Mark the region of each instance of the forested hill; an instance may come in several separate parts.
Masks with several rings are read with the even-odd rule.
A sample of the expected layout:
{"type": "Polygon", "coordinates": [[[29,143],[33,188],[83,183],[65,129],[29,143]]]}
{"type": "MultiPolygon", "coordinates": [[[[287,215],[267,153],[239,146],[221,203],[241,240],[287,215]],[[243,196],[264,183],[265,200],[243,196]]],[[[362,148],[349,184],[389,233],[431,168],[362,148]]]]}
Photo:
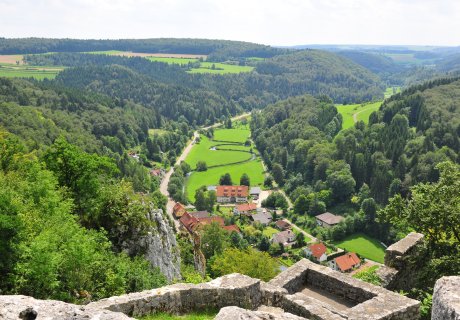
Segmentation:
{"type": "MultiPolygon", "coordinates": [[[[435,168],[438,163],[448,160],[458,162],[460,150],[460,111],[458,103],[460,96],[460,79],[444,79],[413,87],[402,93],[394,96],[383,104],[380,110],[371,114],[368,126],[359,121],[354,127],[336,133],[342,117],[337,115],[333,107],[325,108],[323,104],[310,98],[299,100],[290,99],[268,107],[259,114],[255,114],[252,124],[252,132],[258,147],[272,171],[274,176],[295,201],[302,195],[307,196],[321,191],[328,192],[331,196],[324,204],[326,209],[345,203],[349,203],[353,194],[365,194],[379,205],[386,204],[389,197],[399,193],[403,195],[408,194],[409,187],[417,183],[438,181],[439,173],[435,168]],[[325,115],[324,110],[329,110],[325,115]]],[[[371,226],[370,230],[384,242],[392,238],[388,229],[371,226]]]]}
{"type": "Polygon", "coordinates": [[[0,54],[29,54],[53,52],[78,52],[101,51],[115,50],[145,53],[166,53],[189,54],[209,55],[209,60],[216,61],[223,61],[230,58],[243,57],[254,57],[267,58],[288,51],[287,49],[279,49],[268,46],[239,41],[196,39],[162,38],[156,39],[131,39],[109,40],[89,40],[67,39],[26,38],[12,39],[0,38],[0,54]]]}
{"type": "Polygon", "coordinates": [[[60,65],[71,67],[93,65],[99,66],[116,64],[125,66],[139,73],[161,82],[183,86],[194,89],[200,89],[211,91],[228,100],[237,103],[244,109],[261,108],[269,104],[289,97],[308,93],[316,96],[321,95],[328,95],[337,103],[361,102],[375,99],[379,99],[383,96],[384,86],[379,78],[370,71],[346,58],[341,57],[333,53],[315,50],[304,50],[280,55],[260,61],[250,63],[255,66],[255,70],[247,73],[218,75],[206,74],[191,74],[187,73],[191,65],[182,66],[149,61],[142,58],[131,58],[103,55],[68,53],[26,56],[26,61],[32,65],[60,65]]]}
{"type": "Polygon", "coordinates": [[[364,67],[377,74],[388,74],[400,71],[403,69],[395,63],[391,58],[387,57],[382,54],[348,50],[346,51],[340,51],[336,53],[340,55],[347,58],[364,67]]]}

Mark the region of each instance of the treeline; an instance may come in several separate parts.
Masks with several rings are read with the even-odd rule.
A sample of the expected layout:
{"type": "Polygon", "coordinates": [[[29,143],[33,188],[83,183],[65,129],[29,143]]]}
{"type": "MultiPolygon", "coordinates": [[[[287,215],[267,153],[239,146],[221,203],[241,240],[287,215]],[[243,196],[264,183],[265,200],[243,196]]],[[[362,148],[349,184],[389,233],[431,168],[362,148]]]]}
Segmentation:
{"type": "Polygon", "coordinates": [[[460,118],[455,103],[460,97],[460,81],[453,79],[443,79],[412,88],[387,100],[378,112],[371,113],[368,126],[359,121],[353,128],[338,132],[340,119],[333,106],[325,107],[323,103],[310,97],[290,99],[267,108],[259,114],[254,113],[252,123],[252,133],[258,148],[271,169],[274,179],[282,185],[294,201],[300,200],[304,205],[299,204],[298,214],[308,213],[314,215],[343,203],[348,204],[352,211],[361,209],[369,214],[357,220],[367,230],[372,230],[372,235],[383,241],[395,240],[397,231],[375,221],[375,212],[378,207],[386,204],[389,197],[399,194],[407,196],[412,185],[422,182],[435,182],[439,177],[439,172],[435,169],[438,163],[448,160],[456,162],[460,151],[459,137],[460,129],[460,118]],[[327,192],[327,197],[320,192],[327,192]],[[368,206],[367,211],[362,207],[368,206]]]}
{"type": "Polygon", "coordinates": [[[167,283],[164,275],[140,255],[129,256],[122,252],[122,244],[134,234],[146,233],[150,226],[145,214],[153,207],[164,207],[165,199],[157,193],[147,196],[136,194],[129,183],[116,179],[117,170],[113,161],[108,158],[85,153],[79,148],[69,144],[65,139],[60,139],[39,157],[31,153],[24,153],[25,147],[12,135],[1,131],[0,136],[0,183],[2,187],[0,191],[0,269],[0,289],[3,294],[22,294],[44,299],[54,299],[84,303],[106,297],[161,286],[167,283]]]}
{"type": "Polygon", "coordinates": [[[293,96],[309,93],[316,96],[326,94],[339,103],[361,102],[381,98],[384,86],[375,74],[345,58],[326,52],[314,50],[304,50],[278,56],[254,63],[255,71],[247,73],[218,75],[212,74],[189,74],[185,72],[193,66],[189,65],[181,66],[149,61],[143,58],[132,58],[103,55],[81,54],[62,54],[32,55],[26,56],[26,61],[33,65],[59,65],[72,67],[91,65],[105,66],[115,64],[124,66],[160,82],[183,86],[196,90],[200,89],[212,92],[234,103],[247,110],[264,107],[268,104],[293,96]]]}
{"type": "Polygon", "coordinates": [[[286,51],[286,49],[279,49],[264,45],[238,41],[198,39],[182,39],[170,38],[148,39],[94,40],[62,39],[28,38],[18,38],[14,39],[0,38],[0,54],[34,54],[52,52],[75,52],[106,51],[110,50],[129,51],[143,53],[168,53],[209,55],[208,59],[215,61],[224,61],[232,58],[243,57],[256,57],[267,58],[286,51]]]}

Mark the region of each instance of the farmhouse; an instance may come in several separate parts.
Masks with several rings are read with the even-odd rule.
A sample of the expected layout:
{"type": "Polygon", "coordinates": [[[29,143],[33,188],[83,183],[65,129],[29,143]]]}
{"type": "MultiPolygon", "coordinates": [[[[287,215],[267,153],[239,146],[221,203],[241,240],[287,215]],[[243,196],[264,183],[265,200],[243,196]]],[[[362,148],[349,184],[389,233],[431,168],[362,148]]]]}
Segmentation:
{"type": "Polygon", "coordinates": [[[318,244],[313,244],[305,248],[305,253],[307,257],[312,257],[318,262],[322,262],[327,260],[327,256],[326,253],[327,249],[325,245],[322,243],[316,243],[318,244]]]}
{"type": "Polygon", "coordinates": [[[337,224],[343,220],[344,218],[341,216],[335,215],[331,213],[327,212],[316,216],[316,220],[318,225],[327,228],[329,228],[337,224]]]}
{"type": "Polygon", "coordinates": [[[234,214],[244,215],[248,215],[248,216],[255,212],[257,209],[257,205],[254,203],[245,203],[247,204],[243,204],[237,205],[234,209],[234,214]]]}
{"type": "Polygon", "coordinates": [[[216,188],[217,202],[220,203],[238,203],[247,202],[248,192],[248,187],[246,186],[217,186],[216,188]]]}
{"type": "Polygon", "coordinates": [[[286,230],[291,228],[291,225],[287,222],[283,220],[280,220],[275,223],[275,224],[278,229],[282,231],[286,230]]]}
{"type": "Polygon", "coordinates": [[[290,230],[285,230],[287,231],[282,231],[273,235],[272,242],[274,244],[282,244],[286,247],[287,246],[291,246],[294,242],[295,244],[295,234],[290,230]]]}
{"type": "Polygon", "coordinates": [[[185,206],[178,202],[174,205],[173,210],[173,214],[176,219],[177,219],[181,218],[186,211],[186,210],[185,206]]]}
{"type": "Polygon", "coordinates": [[[205,226],[213,223],[217,223],[221,228],[230,232],[234,232],[241,233],[241,232],[238,226],[234,225],[225,226],[225,222],[223,217],[217,216],[210,216],[208,212],[204,211],[196,212],[191,213],[185,212],[180,219],[181,227],[186,230],[190,233],[194,233],[198,231],[205,226]]]}
{"type": "Polygon", "coordinates": [[[263,225],[267,225],[271,223],[272,221],[272,216],[269,214],[265,212],[261,212],[250,216],[250,220],[251,219],[255,222],[257,222],[263,225]]]}
{"type": "Polygon", "coordinates": [[[258,200],[259,197],[261,192],[261,188],[259,187],[251,187],[250,192],[250,196],[253,197],[254,200],[258,200]]]}
{"type": "Polygon", "coordinates": [[[337,271],[343,272],[343,273],[352,271],[355,268],[360,266],[361,262],[361,261],[358,256],[354,253],[347,253],[343,255],[336,258],[329,262],[329,266],[333,269],[337,271]]]}

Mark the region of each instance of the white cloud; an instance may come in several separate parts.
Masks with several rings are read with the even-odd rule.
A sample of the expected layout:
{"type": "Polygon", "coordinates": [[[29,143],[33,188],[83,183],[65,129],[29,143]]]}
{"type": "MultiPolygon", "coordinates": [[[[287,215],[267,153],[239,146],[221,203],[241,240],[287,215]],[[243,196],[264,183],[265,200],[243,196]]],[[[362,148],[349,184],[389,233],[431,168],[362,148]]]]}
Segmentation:
{"type": "Polygon", "coordinates": [[[0,36],[13,37],[37,36],[44,37],[101,38],[135,38],[182,37],[232,39],[279,45],[287,45],[316,43],[401,44],[460,45],[460,2],[456,0],[265,0],[91,0],[0,0],[0,36]]]}

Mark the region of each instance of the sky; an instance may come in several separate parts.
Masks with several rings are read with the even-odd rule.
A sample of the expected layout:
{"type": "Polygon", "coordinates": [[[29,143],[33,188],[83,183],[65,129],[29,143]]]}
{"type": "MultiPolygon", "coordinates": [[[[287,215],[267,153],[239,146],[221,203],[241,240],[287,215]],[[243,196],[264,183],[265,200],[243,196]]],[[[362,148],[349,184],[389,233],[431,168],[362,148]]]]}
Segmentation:
{"type": "Polygon", "coordinates": [[[449,45],[460,45],[460,0],[195,0],[0,0],[0,37],[12,38],[19,37],[73,38],[86,39],[155,38],[165,37],[182,38],[200,38],[238,40],[271,45],[338,44],[449,45]]]}

